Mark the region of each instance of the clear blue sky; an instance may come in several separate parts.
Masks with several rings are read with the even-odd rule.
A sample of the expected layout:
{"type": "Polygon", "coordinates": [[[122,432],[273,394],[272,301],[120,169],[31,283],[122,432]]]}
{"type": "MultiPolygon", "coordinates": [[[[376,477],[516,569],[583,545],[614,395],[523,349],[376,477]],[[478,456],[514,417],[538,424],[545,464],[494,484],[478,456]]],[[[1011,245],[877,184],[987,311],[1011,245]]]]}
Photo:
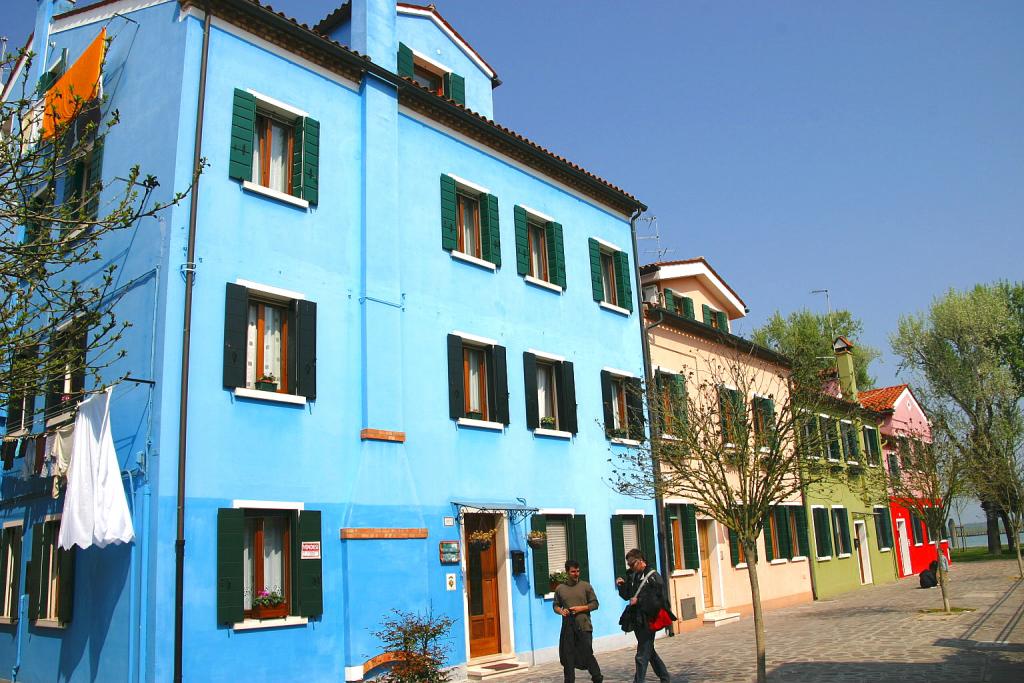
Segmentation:
{"type": "MultiPolygon", "coordinates": [[[[1001,278],[1024,278],[1024,1],[917,0],[848,2],[799,1],[773,2],[558,0],[435,0],[438,9],[485,58],[505,82],[495,92],[496,120],[633,193],[648,204],[657,221],[668,260],[704,255],[748,304],[752,313],[736,327],[745,334],[778,308],[785,313],[805,306],[824,311],[825,298],[808,294],[811,289],[830,288],[833,306],[849,308],[866,323],[863,341],[887,352],[872,371],[882,385],[899,381],[887,341],[902,313],[921,311],[941,292],[1001,278]]],[[[0,33],[20,44],[30,30],[36,0],[1,0],[0,33]]],[[[273,0],[274,8],[312,25],[342,0],[273,0]]]]}

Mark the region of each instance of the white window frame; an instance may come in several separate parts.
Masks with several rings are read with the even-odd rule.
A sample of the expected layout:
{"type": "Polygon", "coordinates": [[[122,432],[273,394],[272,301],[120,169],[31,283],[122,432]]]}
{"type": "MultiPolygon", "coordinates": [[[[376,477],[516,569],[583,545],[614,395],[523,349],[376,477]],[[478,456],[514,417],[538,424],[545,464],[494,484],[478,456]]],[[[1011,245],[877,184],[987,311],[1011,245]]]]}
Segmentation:
{"type": "MultiPolygon", "coordinates": [[[[814,509],[823,509],[827,514],[828,531],[831,539],[832,535],[832,520],[830,510],[826,505],[817,505],[811,504],[811,524],[813,525],[814,533],[815,557],[819,562],[830,561],[836,555],[821,556],[819,550],[820,550],[817,535],[817,531],[818,525],[814,518],[814,509]]],[[[835,549],[833,542],[832,547],[833,553],[835,549]]]]}
{"type": "MultiPolygon", "coordinates": [[[[285,289],[239,278],[234,283],[249,289],[249,301],[253,300],[251,295],[255,294],[257,300],[263,300],[289,307],[296,301],[308,299],[304,293],[285,289]]],[[[306,405],[307,397],[288,393],[280,393],[246,387],[235,387],[232,394],[237,397],[253,399],[297,405],[306,405]]],[[[289,357],[282,360],[286,363],[289,362],[291,354],[295,353],[296,349],[288,348],[289,357]]],[[[248,363],[248,349],[245,361],[248,363]]],[[[289,379],[294,382],[294,377],[289,379]]]]}
{"type": "MultiPolygon", "coordinates": [[[[843,505],[838,505],[832,504],[830,510],[830,522],[834,525],[836,525],[836,519],[832,510],[841,509],[845,511],[847,520],[849,520],[849,510],[843,505]]],[[[835,555],[837,559],[848,558],[852,556],[852,548],[844,548],[845,552],[841,553],[837,552],[835,555]]],[[[837,550],[835,541],[837,537],[842,541],[842,534],[833,533],[833,548],[837,550]]],[[[837,529],[833,529],[833,532],[842,531],[837,529]]],[[[851,544],[853,537],[851,531],[851,544]]]]}
{"type": "MultiPolygon", "coordinates": [[[[889,515],[889,511],[888,507],[875,505],[871,507],[875,514],[889,515]]],[[[892,546],[880,546],[879,549],[880,552],[888,552],[892,551],[892,546]]],[[[892,521],[890,516],[889,521],[890,528],[892,525],[892,521]]]]}
{"type": "MultiPolygon", "coordinates": [[[[0,559],[6,566],[7,583],[0,588],[0,608],[7,606],[10,614],[0,613],[0,623],[10,624],[17,621],[19,614],[19,606],[21,591],[20,586],[10,586],[14,570],[14,557],[9,545],[8,554],[0,559]]],[[[19,520],[3,522],[2,532],[6,534],[8,529],[20,529],[21,554],[24,555],[24,523],[19,520]]]]}

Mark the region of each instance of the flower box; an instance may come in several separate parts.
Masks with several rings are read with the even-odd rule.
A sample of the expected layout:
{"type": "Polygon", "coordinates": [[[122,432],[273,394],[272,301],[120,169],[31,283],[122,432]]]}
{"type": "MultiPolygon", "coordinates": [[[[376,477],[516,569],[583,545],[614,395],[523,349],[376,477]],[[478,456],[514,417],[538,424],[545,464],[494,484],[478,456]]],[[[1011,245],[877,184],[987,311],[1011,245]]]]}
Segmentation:
{"type": "Polygon", "coordinates": [[[256,384],[256,390],[276,392],[278,387],[277,382],[258,381],[254,384],[256,384]]]}
{"type": "Polygon", "coordinates": [[[540,418],[540,426],[545,429],[549,429],[553,430],[557,428],[556,419],[553,417],[548,416],[540,418]]]}
{"type": "Polygon", "coordinates": [[[288,607],[286,603],[282,603],[272,606],[262,606],[254,605],[252,609],[252,614],[253,618],[262,619],[266,619],[283,618],[288,616],[288,607]]]}

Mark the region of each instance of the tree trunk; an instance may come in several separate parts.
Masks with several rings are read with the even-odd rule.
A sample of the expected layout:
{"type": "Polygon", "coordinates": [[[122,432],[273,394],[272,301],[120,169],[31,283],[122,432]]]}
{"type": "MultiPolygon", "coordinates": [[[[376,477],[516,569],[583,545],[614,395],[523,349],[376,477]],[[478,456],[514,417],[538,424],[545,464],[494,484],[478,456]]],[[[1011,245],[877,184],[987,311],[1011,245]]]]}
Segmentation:
{"type": "Polygon", "coordinates": [[[756,551],[756,543],[743,542],[743,547],[747,565],[748,576],[750,584],[754,624],[757,662],[757,683],[766,683],[766,649],[763,616],[757,572],[756,551]]]}
{"type": "Polygon", "coordinates": [[[1016,551],[1017,540],[1011,528],[1011,526],[1006,510],[1000,509],[997,514],[1002,521],[1004,530],[1007,537],[1007,546],[1009,551],[1016,551]]]}
{"type": "Polygon", "coordinates": [[[997,555],[1001,553],[1001,544],[999,535],[998,520],[996,515],[990,503],[984,502],[981,505],[985,513],[988,548],[989,554],[997,555]]]}
{"type": "Polygon", "coordinates": [[[944,568],[945,564],[945,559],[943,555],[940,539],[936,544],[937,575],[941,593],[944,613],[951,613],[951,606],[947,589],[947,576],[944,568]]]}
{"type": "MultiPolygon", "coordinates": [[[[1022,557],[1020,543],[1017,543],[1015,547],[1016,553],[1015,553],[1017,564],[1019,578],[1024,579],[1024,564],[1022,564],[1022,557]]],[[[1014,539],[1019,539],[1020,531],[1020,521],[1015,525],[1011,525],[1014,539]]],[[[1015,515],[1015,518],[1019,520],[1019,517],[1015,515]]]]}

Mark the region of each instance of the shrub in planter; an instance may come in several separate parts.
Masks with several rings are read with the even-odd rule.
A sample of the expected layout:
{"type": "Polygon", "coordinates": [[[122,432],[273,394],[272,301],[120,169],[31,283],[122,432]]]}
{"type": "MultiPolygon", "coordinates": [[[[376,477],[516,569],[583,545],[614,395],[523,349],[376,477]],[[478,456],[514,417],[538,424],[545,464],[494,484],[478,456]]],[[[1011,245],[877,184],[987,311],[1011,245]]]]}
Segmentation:
{"type": "Polygon", "coordinates": [[[540,424],[542,428],[547,429],[556,429],[556,421],[555,417],[551,416],[546,416],[541,418],[540,419],[540,424]]]}
{"type": "Polygon", "coordinates": [[[381,621],[381,629],[372,634],[383,643],[384,651],[395,656],[396,660],[391,669],[375,680],[381,683],[444,683],[450,680],[450,673],[443,668],[449,646],[447,639],[454,620],[444,616],[436,616],[429,610],[422,614],[402,611],[395,609],[381,621]]]}

